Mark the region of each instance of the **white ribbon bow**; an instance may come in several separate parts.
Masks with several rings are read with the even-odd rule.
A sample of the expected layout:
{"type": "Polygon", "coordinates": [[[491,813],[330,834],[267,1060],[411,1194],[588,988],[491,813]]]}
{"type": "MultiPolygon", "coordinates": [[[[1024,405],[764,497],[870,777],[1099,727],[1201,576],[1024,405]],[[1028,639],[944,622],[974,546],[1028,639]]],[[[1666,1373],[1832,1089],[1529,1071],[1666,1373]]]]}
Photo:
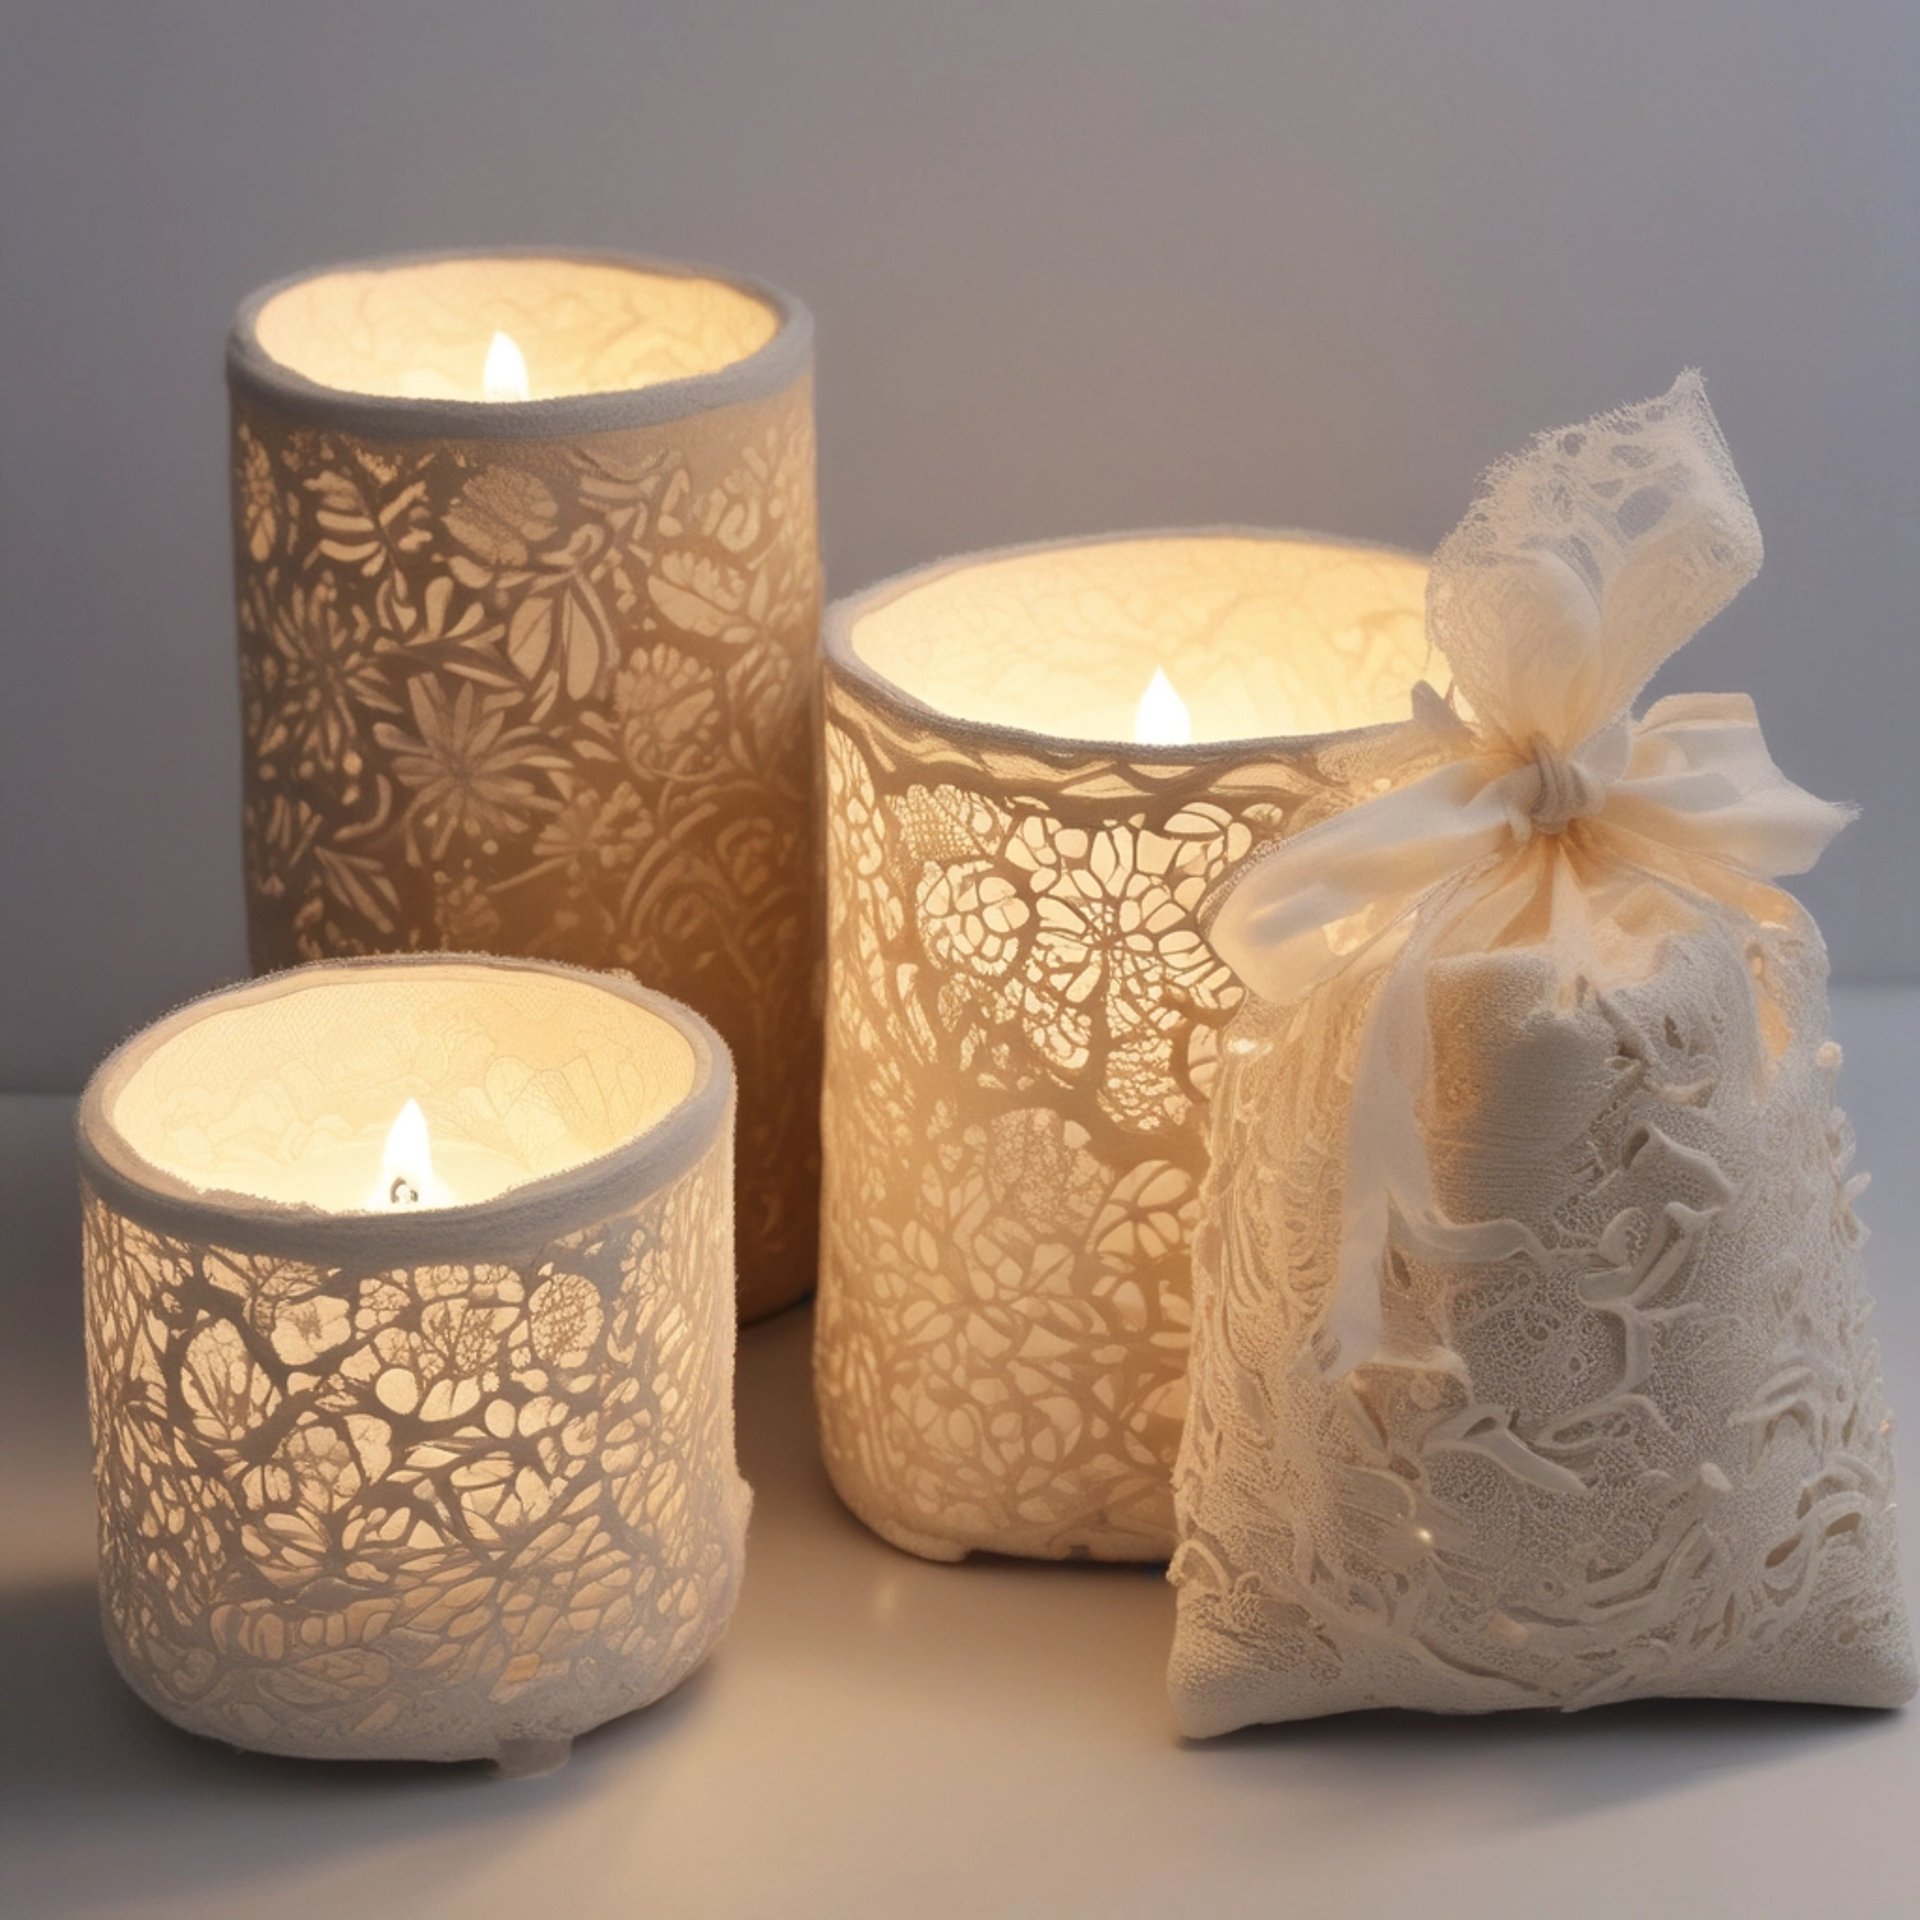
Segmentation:
{"type": "Polygon", "coordinates": [[[1526,1235],[1510,1222],[1460,1227],[1437,1218],[1416,1107],[1428,1063],[1425,965],[1439,950],[1534,945],[1551,954],[1564,984],[1596,970],[1595,936],[1624,881],[1651,881],[1682,898],[1752,916],[1783,905],[1764,882],[1809,869],[1850,813],[1793,785],[1773,762],[1745,695],[1681,695],[1659,700],[1637,721],[1629,710],[1648,677],[1759,570],[1761,536],[1696,373],[1687,373],[1661,399],[1539,438],[1528,452],[1494,470],[1473,510],[1436,553],[1428,591],[1428,637],[1448,661],[1470,720],[1423,683],[1414,690],[1415,753],[1432,769],[1257,856],[1234,876],[1208,930],[1213,945],[1252,993],[1284,1005],[1347,969],[1384,968],[1362,1030],[1351,1105],[1339,1270],[1318,1352],[1330,1373],[1394,1356],[1383,1351],[1382,1267],[1395,1215],[1464,1257],[1497,1258],[1527,1249],[1526,1235]]]}

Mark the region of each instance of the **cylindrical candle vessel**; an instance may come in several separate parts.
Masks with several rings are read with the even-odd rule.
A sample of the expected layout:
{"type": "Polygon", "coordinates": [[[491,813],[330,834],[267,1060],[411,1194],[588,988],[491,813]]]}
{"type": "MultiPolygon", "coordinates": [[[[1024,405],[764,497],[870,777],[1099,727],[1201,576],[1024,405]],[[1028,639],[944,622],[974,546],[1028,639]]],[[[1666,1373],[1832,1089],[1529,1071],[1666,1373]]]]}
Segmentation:
{"type": "Polygon", "coordinates": [[[244,727],[244,846],[252,960],[260,971],[338,955],[475,949],[628,970],[677,994],[718,1027],[741,1067],[740,1306],[749,1319],[799,1297],[812,1283],[817,1233],[817,927],[810,711],[819,600],[809,316],[769,288],[625,258],[503,254],[373,261],[268,287],[243,305],[230,340],[234,522],[244,727]]]}
{"type": "Polygon", "coordinates": [[[825,639],[829,958],[822,1264],[815,1356],[824,1446],[836,1487],[856,1513],[891,1542],[936,1559],[982,1550],[1050,1557],[1164,1559],[1172,1544],[1170,1473],[1181,1429],[1189,1316],[1188,1248],[1206,1162],[1205,1108],[1220,1032],[1240,993],[1201,935],[1198,912],[1211,887],[1251,851],[1374,791],[1407,752],[1410,689],[1426,667],[1421,559],[1304,536],[1224,532],[1143,536],[993,553],[903,577],[829,610],[825,639]]]}
{"type": "Polygon", "coordinates": [[[418,956],[307,967],[196,1001],[129,1042],[95,1074],[80,1112],[88,1348],[105,1628],[115,1662],[138,1694],[181,1727],[244,1747],[315,1758],[496,1759],[509,1768],[551,1763],[578,1733],[663,1695],[701,1661],[724,1629],[738,1591],[749,1499],[734,1457],[730,1061],[698,1015],[623,978],[526,961],[418,956]]]}

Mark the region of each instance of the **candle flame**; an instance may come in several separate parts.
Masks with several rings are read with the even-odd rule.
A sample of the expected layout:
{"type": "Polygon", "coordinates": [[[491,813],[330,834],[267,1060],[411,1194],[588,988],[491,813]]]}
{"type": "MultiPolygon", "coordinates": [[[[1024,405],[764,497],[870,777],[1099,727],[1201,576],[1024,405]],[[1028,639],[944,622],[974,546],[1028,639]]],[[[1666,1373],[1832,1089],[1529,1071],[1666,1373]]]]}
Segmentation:
{"type": "Polygon", "coordinates": [[[430,1137],[425,1115],[416,1100],[409,1098],[399,1111],[388,1134],[383,1151],[380,1182],[375,1195],[375,1206],[382,1208],[400,1208],[440,1204],[444,1198],[433,1169],[430,1137]]]}
{"type": "Polygon", "coordinates": [[[1191,744],[1193,737],[1191,717],[1187,706],[1161,667],[1157,666],[1138,704],[1135,723],[1135,740],[1141,744],[1165,746],[1191,744]]]}
{"type": "Polygon", "coordinates": [[[495,330],[485,356],[482,374],[482,389],[485,400],[496,402],[527,401],[530,397],[529,373],[524,354],[511,335],[504,331],[495,330]]]}

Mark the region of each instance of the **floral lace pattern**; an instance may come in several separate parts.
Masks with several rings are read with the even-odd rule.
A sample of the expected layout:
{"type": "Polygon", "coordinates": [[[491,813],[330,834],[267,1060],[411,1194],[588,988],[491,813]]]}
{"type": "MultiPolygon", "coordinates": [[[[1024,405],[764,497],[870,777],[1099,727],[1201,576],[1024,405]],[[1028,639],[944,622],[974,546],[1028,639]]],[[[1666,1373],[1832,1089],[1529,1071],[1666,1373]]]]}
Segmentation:
{"type": "Polygon", "coordinates": [[[1811,921],[1739,933],[1730,915],[1669,938],[1646,978],[1580,985],[1557,1002],[1541,957],[1498,952],[1437,962],[1428,989],[1436,1058],[1422,1113],[1448,1227],[1396,1222],[1389,1261],[1403,1349],[1452,1360],[1375,1364],[1331,1380],[1307,1360],[1329,1302],[1342,1213],[1340,1137],[1366,991],[1341,980],[1285,1010],[1251,998],[1231,1028],[1217,1097],[1207,1222],[1197,1241],[1192,1406],[1177,1473],[1179,1619],[1170,1680],[1183,1732],[1204,1736],[1249,1723],[1384,1706],[1450,1711],[1583,1706],[1657,1694],[1897,1705],[1915,1676],[1895,1559],[1890,1432],[1860,1278],[1851,1132],[1832,1099],[1840,1051],[1826,1038],[1825,959],[1811,921]]]}
{"type": "Polygon", "coordinates": [[[880,706],[830,661],[825,705],[830,966],[821,1291],[815,1365],[824,1445],[837,1490],[887,1540],[935,1559],[979,1551],[1151,1561],[1171,1551],[1170,1473],[1185,1407],[1189,1251],[1206,1160],[1205,1110],[1219,1038],[1240,991],[1199,933],[1199,907],[1214,883],[1252,850],[1342,806],[1393,764],[1395,732],[1338,739],[1279,758],[1241,751],[1172,766],[1071,751],[1046,762],[1015,747],[975,748],[880,706]]]}
{"type": "Polygon", "coordinates": [[[518,1741],[563,1739],[664,1694],[705,1656],[729,1618],[740,1577],[749,1494],[734,1468],[731,1317],[725,1269],[728,1145],[720,1139],[686,1172],[624,1214],[511,1261],[354,1271],[230,1251],[150,1230],[87,1193],[84,1212],[87,1326],[106,1632],[117,1664],[144,1698],[189,1730],[265,1751],[335,1757],[485,1758],[518,1741]]]}
{"type": "Polygon", "coordinates": [[[233,477],[245,752],[244,830],[252,960],[262,970],[329,956],[428,949],[510,952],[626,971],[689,1002],[721,1030],[740,1068],[740,1303],[747,1318],[787,1303],[810,1285],[816,1227],[818,1058],[810,688],[819,599],[810,387],[804,378],[780,395],[661,425],[553,442],[494,440],[390,444],[290,422],[236,392],[233,477]]]}

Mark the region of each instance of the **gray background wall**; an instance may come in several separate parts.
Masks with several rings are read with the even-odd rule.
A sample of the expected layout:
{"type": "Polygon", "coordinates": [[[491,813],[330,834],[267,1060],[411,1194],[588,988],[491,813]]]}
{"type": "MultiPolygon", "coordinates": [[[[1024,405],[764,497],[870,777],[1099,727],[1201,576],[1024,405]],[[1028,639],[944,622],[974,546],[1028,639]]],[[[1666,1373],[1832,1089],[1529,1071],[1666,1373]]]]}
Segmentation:
{"type": "Polygon", "coordinates": [[[251,285],[313,262],[375,250],[496,241],[593,243],[716,260],[790,283],[819,315],[824,508],[833,588],[987,541],[1182,520],[1304,524],[1427,545],[1457,517],[1478,468],[1534,430],[1659,390],[1683,363],[1703,364],[1768,535],[1767,572],[1661,684],[1753,689],[1780,761],[1807,784],[1869,810],[1804,887],[1848,979],[1920,974],[1914,727],[1920,684],[1908,551],[1920,456],[1920,8],[1870,0],[1542,4],[1542,0],[970,3],[539,0],[122,5],[27,2],[7,9],[0,87],[0,1087],[71,1088],[112,1040],[169,1003],[243,970],[219,347],[232,306],[251,285]]]}

